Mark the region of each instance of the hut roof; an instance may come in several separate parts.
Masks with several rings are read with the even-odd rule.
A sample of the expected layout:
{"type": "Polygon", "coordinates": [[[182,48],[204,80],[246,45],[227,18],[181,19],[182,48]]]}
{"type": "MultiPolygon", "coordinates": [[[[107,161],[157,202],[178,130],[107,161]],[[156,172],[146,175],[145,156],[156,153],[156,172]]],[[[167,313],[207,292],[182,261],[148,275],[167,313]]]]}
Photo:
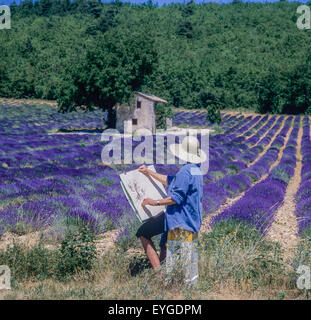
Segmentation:
{"type": "Polygon", "coordinates": [[[161,103],[165,103],[166,105],[167,101],[158,97],[154,95],[140,92],[136,92],[134,93],[145,98],[151,100],[155,102],[161,103]]]}

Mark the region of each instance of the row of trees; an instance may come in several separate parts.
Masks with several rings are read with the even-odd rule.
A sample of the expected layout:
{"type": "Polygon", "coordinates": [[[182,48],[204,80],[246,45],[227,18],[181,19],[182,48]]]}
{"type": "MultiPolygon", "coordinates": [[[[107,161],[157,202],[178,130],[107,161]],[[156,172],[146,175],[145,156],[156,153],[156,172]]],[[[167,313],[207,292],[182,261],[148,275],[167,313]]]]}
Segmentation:
{"type": "Polygon", "coordinates": [[[141,6],[122,3],[118,1],[109,4],[94,0],[45,0],[35,1],[27,0],[18,5],[12,5],[12,29],[0,31],[0,96],[23,98],[57,99],[61,111],[74,110],[76,105],[99,106],[110,110],[113,105],[127,101],[134,90],[143,90],[163,97],[176,107],[193,108],[208,108],[212,112],[221,108],[240,108],[277,113],[310,113],[310,54],[309,50],[310,34],[307,30],[299,30],[296,25],[298,3],[281,2],[268,4],[239,2],[223,5],[212,3],[197,6],[194,2],[157,7],[150,2],[141,6]]]}

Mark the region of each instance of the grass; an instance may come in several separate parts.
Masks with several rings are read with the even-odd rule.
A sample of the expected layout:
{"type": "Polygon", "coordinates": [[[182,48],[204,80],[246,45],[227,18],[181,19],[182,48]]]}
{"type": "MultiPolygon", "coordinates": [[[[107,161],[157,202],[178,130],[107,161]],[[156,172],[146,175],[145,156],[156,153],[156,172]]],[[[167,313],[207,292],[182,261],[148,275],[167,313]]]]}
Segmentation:
{"type": "MultiPolygon", "coordinates": [[[[192,288],[186,288],[180,278],[176,277],[174,282],[170,282],[154,273],[137,240],[131,247],[119,245],[108,251],[102,256],[96,258],[88,268],[78,269],[67,277],[59,277],[57,272],[60,259],[64,260],[65,255],[59,255],[59,251],[47,249],[40,245],[30,248],[19,246],[8,249],[0,254],[0,264],[9,264],[12,274],[12,290],[6,292],[0,291],[0,297],[7,299],[229,299],[304,299],[308,298],[307,294],[296,288],[294,268],[288,269],[284,265],[278,243],[268,241],[256,230],[249,226],[236,221],[218,223],[210,233],[201,235],[199,239],[199,281],[197,286],[192,288]]],[[[74,258],[74,264],[70,258],[67,263],[75,265],[78,260],[74,258]]],[[[161,266],[165,271],[165,264],[161,266]]]]}
{"type": "Polygon", "coordinates": [[[228,222],[221,222],[215,226],[212,232],[202,237],[201,256],[205,256],[203,269],[204,271],[204,278],[211,283],[219,284],[231,278],[237,286],[242,286],[246,284],[255,288],[275,285],[286,276],[282,263],[280,248],[278,244],[264,240],[261,234],[255,229],[247,225],[234,221],[228,222]]]}

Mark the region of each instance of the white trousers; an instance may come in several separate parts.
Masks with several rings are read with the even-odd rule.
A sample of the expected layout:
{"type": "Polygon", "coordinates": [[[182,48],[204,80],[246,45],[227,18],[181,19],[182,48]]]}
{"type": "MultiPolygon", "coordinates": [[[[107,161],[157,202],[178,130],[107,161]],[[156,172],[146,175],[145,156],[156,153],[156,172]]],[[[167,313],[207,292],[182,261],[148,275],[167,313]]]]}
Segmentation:
{"type": "Polygon", "coordinates": [[[185,285],[196,285],[198,280],[198,239],[196,239],[191,242],[187,241],[167,240],[166,268],[167,275],[174,274],[174,270],[181,270],[185,280],[185,285]]]}

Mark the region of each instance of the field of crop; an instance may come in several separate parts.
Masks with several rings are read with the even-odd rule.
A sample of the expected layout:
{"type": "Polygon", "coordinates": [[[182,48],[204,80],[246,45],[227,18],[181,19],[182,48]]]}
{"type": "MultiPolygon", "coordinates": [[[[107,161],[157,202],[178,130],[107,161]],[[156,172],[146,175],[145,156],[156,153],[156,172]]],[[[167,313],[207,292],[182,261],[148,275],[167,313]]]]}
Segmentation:
{"type": "MultiPolygon", "coordinates": [[[[68,231],[72,231],[84,224],[94,231],[97,254],[108,256],[114,250],[129,252],[141,248],[134,237],[138,222],[122,191],[118,174],[125,169],[137,168],[138,164],[122,166],[104,166],[101,161],[101,152],[104,145],[101,141],[104,113],[100,111],[59,114],[54,106],[43,104],[0,99],[0,253],[0,264],[5,261],[3,257],[10,246],[17,242],[34,245],[43,244],[43,250],[56,250],[64,240],[68,231]]],[[[303,116],[241,114],[223,111],[222,122],[219,126],[207,122],[204,111],[189,112],[181,111],[175,113],[172,125],[215,129],[210,137],[209,152],[210,161],[208,174],[204,175],[204,193],[203,202],[204,216],[201,232],[202,244],[209,243],[217,236],[217,247],[210,248],[209,244],[200,250],[221,253],[227,258],[227,248],[233,255],[234,241],[247,241],[242,236],[236,240],[244,225],[256,234],[256,239],[271,249],[276,243],[285,272],[282,285],[275,288],[271,297],[283,298],[288,290],[294,290],[294,298],[300,294],[293,286],[295,269],[299,264],[310,262],[308,253],[311,225],[311,150],[309,117],[303,116]]],[[[199,289],[209,292],[211,280],[222,283],[215,275],[207,274],[207,270],[214,262],[220,273],[227,266],[224,260],[216,261],[201,262],[202,282],[199,289]],[[206,288],[205,277],[209,284],[206,288]]],[[[180,165],[154,165],[159,173],[174,174],[180,165]]],[[[247,251],[239,254],[236,263],[241,268],[246,266],[245,257],[252,255],[247,251]]],[[[236,279],[238,272],[232,270],[225,273],[229,279],[236,279]]],[[[251,263],[252,269],[257,262],[257,269],[264,268],[254,257],[251,263]]],[[[21,281],[16,274],[16,290],[21,290],[21,281]]],[[[271,256],[265,256],[263,263],[272,260],[271,256]]],[[[260,274],[268,273],[267,269],[261,269],[260,274]]],[[[134,297],[144,296],[141,291],[134,297]]]]}

